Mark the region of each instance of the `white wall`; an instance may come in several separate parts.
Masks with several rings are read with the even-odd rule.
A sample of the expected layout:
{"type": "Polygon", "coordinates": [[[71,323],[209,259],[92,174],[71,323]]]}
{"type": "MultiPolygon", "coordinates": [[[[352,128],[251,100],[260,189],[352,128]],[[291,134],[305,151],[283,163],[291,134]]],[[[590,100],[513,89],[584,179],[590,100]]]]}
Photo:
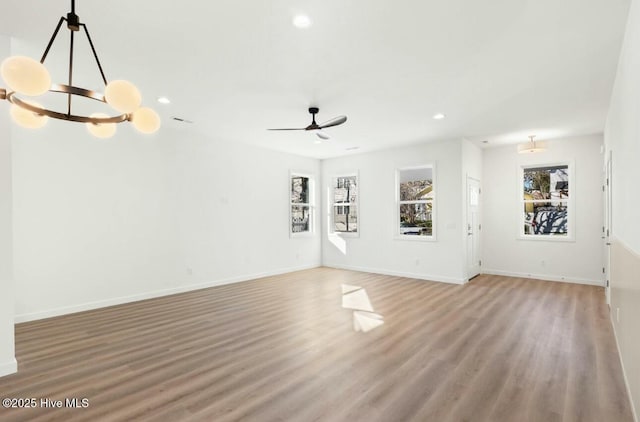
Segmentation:
{"type": "MultiPolygon", "coordinates": [[[[8,114],[9,106],[6,101],[0,101],[0,376],[6,375],[15,372],[17,368],[14,351],[14,322],[12,246],[12,185],[11,170],[12,166],[11,153],[11,139],[10,124],[8,114]]],[[[9,55],[10,47],[10,42],[8,38],[0,35],[0,57],[5,57],[9,55]]]]}
{"type": "Polygon", "coordinates": [[[119,125],[117,136],[109,140],[99,140],[88,135],[83,125],[51,120],[45,130],[31,131],[13,126],[15,271],[16,287],[16,321],[23,321],[171,293],[320,265],[320,238],[289,239],[288,230],[288,173],[292,168],[319,176],[319,161],[210,139],[166,128],[151,138],[138,134],[126,124],[119,125]]]}
{"type": "Polygon", "coordinates": [[[621,55],[605,132],[606,154],[612,153],[613,171],[611,183],[612,187],[611,286],[611,304],[612,318],[625,371],[626,377],[636,411],[640,411],[640,337],[638,327],[640,318],[640,226],[638,219],[640,215],[640,197],[638,187],[638,168],[640,156],[640,54],[640,4],[638,0],[634,0],[630,9],[625,38],[621,55]]]}
{"type": "MultiPolygon", "coordinates": [[[[471,142],[467,140],[461,140],[462,156],[462,178],[471,177],[481,181],[483,164],[483,153],[481,149],[471,142]]],[[[464,185],[466,193],[466,180],[463,180],[464,185]]]]}
{"type": "Polygon", "coordinates": [[[603,285],[602,227],[603,223],[602,169],[602,155],[600,151],[603,139],[600,135],[569,138],[547,143],[548,151],[532,154],[517,154],[516,145],[485,149],[483,156],[483,273],[489,273],[529,277],[552,280],[561,280],[603,285]],[[522,204],[518,201],[521,187],[517,183],[518,167],[523,164],[540,164],[572,160],[575,165],[575,180],[571,187],[571,193],[575,198],[575,242],[558,241],[524,240],[519,239],[519,221],[522,212],[522,204]]]}
{"type": "Polygon", "coordinates": [[[323,190],[323,264],[332,267],[352,269],[441,281],[460,283],[464,281],[463,250],[461,241],[462,199],[460,192],[462,167],[461,162],[461,141],[455,140],[396,149],[322,160],[323,190]],[[431,163],[436,164],[436,229],[437,241],[394,240],[395,223],[395,169],[431,163]],[[359,171],[359,237],[328,235],[328,189],[333,176],[359,171]]]}

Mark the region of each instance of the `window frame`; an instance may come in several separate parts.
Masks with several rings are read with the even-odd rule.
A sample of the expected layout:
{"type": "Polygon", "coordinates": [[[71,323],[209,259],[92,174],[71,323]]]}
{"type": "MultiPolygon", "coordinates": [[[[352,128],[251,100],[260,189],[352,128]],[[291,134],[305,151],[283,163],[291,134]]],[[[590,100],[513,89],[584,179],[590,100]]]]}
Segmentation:
{"type": "Polygon", "coordinates": [[[360,182],[359,171],[354,171],[356,172],[342,173],[334,175],[330,178],[330,185],[328,190],[329,220],[329,234],[344,237],[360,237],[360,205],[359,201],[360,197],[360,182]],[[337,206],[354,206],[356,210],[357,228],[355,232],[339,231],[335,230],[335,219],[334,208],[337,206]],[[335,196],[335,188],[336,190],[335,181],[339,178],[345,178],[348,177],[355,177],[356,181],[356,198],[355,202],[339,203],[334,202],[335,196]]]}
{"type": "Polygon", "coordinates": [[[534,162],[520,163],[517,168],[518,172],[517,182],[518,184],[518,209],[519,217],[517,220],[518,224],[517,239],[522,240],[540,241],[561,242],[575,242],[575,196],[576,192],[575,165],[573,160],[563,160],[565,161],[543,162],[534,162]],[[549,167],[560,167],[567,166],[569,193],[569,197],[565,199],[531,200],[524,199],[524,170],[531,169],[549,167]],[[567,209],[567,235],[538,234],[524,234],[525,218],[524,208],[526,203],[545,202],[553,202],[551,201],[565,202],[567,209]]]}
{"type": "Polygon", "coordinates": [[[290,238],[307,237],[312,237],[315,233],[315,181],[313,175],[304,172],[294,171],[293,170],[289,172],[288,184],[289,198],[288,225],[290,238]],[[309,208],[309,230],[300,232],[293,232],[293,206],[299,206],[309,208]],[[301,203],[293,202],[292,187],[292,180],[299,177],[306,178],[308,179],[308,188],[307,203],[301,203]]]}
{"type": "Polygon", "coordinates": [[[419,165],[402,167],[397,168],[395,172],[395,196],[394,227],[394,239],[410,241],[427,242],[437,241],[437,178],[436,163],[432,162],[419,165]],[[432,223],[431,227],[432,231],[431,235],[405,235],[400,232],[400,206],[403,204],[411,204],[414,203],[431,203],[432,223]],[[400,201],[400,186],[401,172],[411,170],[418,170],[420,169],[431,169],[432,177],[432,184],[433,200],[404,201],[400,201]]]}

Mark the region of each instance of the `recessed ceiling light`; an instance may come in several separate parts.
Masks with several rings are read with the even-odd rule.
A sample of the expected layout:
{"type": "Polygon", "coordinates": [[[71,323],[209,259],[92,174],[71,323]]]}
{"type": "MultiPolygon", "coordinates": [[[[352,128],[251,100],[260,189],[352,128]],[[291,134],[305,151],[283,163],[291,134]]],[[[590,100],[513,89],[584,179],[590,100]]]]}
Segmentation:
{"type": "Polygon", "coordinates": [[[445,118],[446,117],[445,114],[441,113],[436,113],[438,114],[433,115],[433,119],[437,120],[441,120],[445,118]]]}
{"type": "Polygon", "coordinates": [[[309,17],[309,16],[302,14],[298,14],[300,15],[296,15],[293,19],[293,25],[298,28],[306,28],[310,27],[312,23],[310,18],[309,17]]]}
{"type": "Polygon", "coordinates": [[[348,151],[351,151],[359,149],[359,147],[357,146],[353,146],[355,147],[349,147],[344,150],[348,151]]]}
{"type": "Polygon", "coordinates": [[[162,96],[163,97],[158,97],[157,101],[162,104],[170,104],[171,100],[170,102],[169,98],[162,96]]]}
{"type": "Polygon", "coordinates": [[[315,140],[314,143],[315,144],[321,144],[322,142],[322,141],[318,139],[319,140],[315,140]]]}

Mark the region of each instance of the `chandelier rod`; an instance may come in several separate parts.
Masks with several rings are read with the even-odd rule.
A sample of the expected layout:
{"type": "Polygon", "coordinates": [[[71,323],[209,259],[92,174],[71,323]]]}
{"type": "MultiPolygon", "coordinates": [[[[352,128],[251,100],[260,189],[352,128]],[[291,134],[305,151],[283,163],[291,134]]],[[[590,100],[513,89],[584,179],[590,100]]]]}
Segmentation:
{"type": "Polygon", "coordinates": [[[44,62],[49,52],[49,51],[53,44],[61,27],[62,23],[66,20],[64,17],[61,17],[47,46],[40,61],[40,63],[44,64],[44,62]]]}
{"type": "Polygon", "coordinates": [[[102,67],[96,51],[90,35],[86,25],[85,24],[81,24],[84,30],[90,45],[93,54],[100,72],[102,78],[105,85],[105,87],[108,83],[106,78],[102,67]]]}
{"type": "MultiPolygon", "coordinates": [[[[70,46],[69,59],[68,82],[68,86],[73,86],[73,66],[74,44],[74,35],[75,31],[72,29],[70,32],[70,46]]],[[[72,95],[70,92],[68,95],[68,99],[67,103],[68,107],[68,115],[71,115],[71,111],[72,95]]],[[[72,0],[72,5],[74,1],[72,0]]]]}

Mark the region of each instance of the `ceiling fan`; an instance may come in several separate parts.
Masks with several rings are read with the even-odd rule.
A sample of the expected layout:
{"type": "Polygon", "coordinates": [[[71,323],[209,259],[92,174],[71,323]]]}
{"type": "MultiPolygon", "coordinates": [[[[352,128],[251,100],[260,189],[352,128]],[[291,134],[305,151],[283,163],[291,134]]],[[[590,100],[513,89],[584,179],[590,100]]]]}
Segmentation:
{"type": "Polygon", "coordinates": [[[311,115],[312,113],[312,123],[308,126],[304,128],[289,128],[267,129],[274,131],[289,131],[294,130],[315,131],[315,134],[321,139],[326,140],[330,139],[329,135],[322,131],[322,129],[335,126],[341,125],[347,121],[347,116],[339,116],[334,118],[319,125],[316,123],[315,116],[319,111],[319,108],[315,107],[310,107],[308,110],[311,115]]]}

